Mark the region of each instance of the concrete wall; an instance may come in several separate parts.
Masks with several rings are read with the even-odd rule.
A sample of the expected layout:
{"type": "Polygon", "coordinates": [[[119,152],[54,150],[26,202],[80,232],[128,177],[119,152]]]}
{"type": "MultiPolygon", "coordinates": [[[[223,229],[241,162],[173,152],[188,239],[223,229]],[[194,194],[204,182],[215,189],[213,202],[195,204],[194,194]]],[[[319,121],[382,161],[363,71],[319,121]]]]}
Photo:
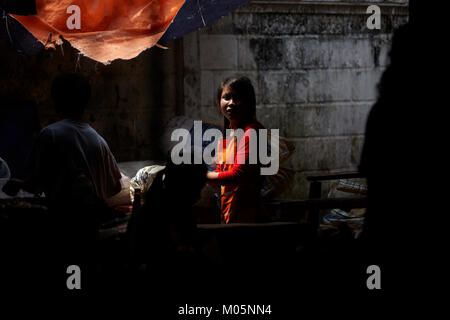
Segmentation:
{"type": "Polygon", "coordinates": [[[381,30],[370,30],[366,27],[368,3],[334,1],[253,1],[246,6],[206,28],[184,37],[184,86],[185,114],[196,119],[221,122],[214,106],[215,89],[224,78],[237,74],[249,76],[253,81],[257,94],[257,118],[268,128],[280,128],[280,134],[295,142],[297,153],[283,165],[296,171],[295,184],[282,196],[286,198],[306,198],[308,187],[305,177],[309,173],[355,170],[359,162],[364,136],[366,117],[377,96],[376,86],[384,69],[388,63],[388,52],[393,29],[407,21],[407,1],[372,1],[380,6],[382,14],[381,30]]]}

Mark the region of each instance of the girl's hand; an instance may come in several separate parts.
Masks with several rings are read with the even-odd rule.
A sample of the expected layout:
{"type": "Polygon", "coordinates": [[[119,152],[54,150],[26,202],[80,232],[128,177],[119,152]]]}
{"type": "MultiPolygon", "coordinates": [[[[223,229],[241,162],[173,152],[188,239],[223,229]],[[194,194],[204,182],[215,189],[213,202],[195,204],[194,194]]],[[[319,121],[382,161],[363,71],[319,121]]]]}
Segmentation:
{"type": "Polygon", "coordinates": [[[218,179],[219,175],[219,173],[217,172],[207,172],[207,183],[214,187],[220,186],[221,184],[218,179]]]}
{"type": "Polygon", "coordinates": [[[217,180],[219,175],[219,173],[217,172],[207,172],[207,179],[208,181],[217,180]]]}

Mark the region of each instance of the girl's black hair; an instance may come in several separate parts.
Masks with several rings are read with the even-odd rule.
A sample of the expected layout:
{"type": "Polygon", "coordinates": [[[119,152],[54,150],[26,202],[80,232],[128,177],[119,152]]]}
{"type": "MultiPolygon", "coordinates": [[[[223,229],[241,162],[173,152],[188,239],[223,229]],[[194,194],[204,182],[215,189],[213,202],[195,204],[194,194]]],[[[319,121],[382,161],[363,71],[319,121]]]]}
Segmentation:
{"type": "MultiPolygon", "coordinates": [[[[242,105],[246,107],[244,117],[239,125],[240,127],[244,127],[254,121],[256,117],[256,102],[255,91],[250,79],[247,77],[243,76],[236,78],[234,77],[225,79],[218,88],[215,101],[217,109],[221,113],[220,103],[223,89],[227,87],[231,89],[235,98],[239,100],[242,105]]],[[[229,128],[230,124],[228,119],[224,116],[224,125],[223,129],[224,131],[229,128]]]]}

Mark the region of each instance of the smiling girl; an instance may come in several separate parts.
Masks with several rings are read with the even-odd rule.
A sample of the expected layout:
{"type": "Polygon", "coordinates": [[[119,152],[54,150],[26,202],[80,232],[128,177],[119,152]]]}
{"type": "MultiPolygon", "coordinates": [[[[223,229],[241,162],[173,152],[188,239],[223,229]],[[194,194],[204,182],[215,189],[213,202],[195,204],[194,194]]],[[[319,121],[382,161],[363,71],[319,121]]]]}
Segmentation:
{"type": "MultiPolygon", "coordinates": [[[[250,139],[257,139],[257,135],[250,135],[251,128],[257,133],[259,129],[265,128],[256,120],[256,101],[254,88],[250,80],[246,77],[226,79],[219,87],[216,97],[216,105],[224,119],[224,139],[219,142],[216,171],[207,173],[207,178],[210,183],[221,185],[221,223],[251,223],[257,221],[263,211],[260,194],[263,179],[260,173],[260,163],[249,164],[250,139]],[[241,138],[236,134],[238,129],[244,130],[244,134],[241,138]]],[[[257,140],[251,142],[256,146],[257,140]]]]}

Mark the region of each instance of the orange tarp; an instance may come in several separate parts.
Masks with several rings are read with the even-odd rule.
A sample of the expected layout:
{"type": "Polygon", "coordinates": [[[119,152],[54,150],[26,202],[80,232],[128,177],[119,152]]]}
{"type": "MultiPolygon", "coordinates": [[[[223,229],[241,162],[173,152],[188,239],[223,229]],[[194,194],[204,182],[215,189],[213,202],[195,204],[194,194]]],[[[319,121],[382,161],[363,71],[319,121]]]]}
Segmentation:
{"type": "Polygon", "coordinates": [[[83,54],[95,60],[106,64],[116,59],[130,59],[135,57],[144,50],[154,46],[164,33],[176,15],[183,4],[185,0],[36,0],[37,15],[29,16],[13,16],[20,22],[40,41],[45,45],[61,44],[60,35],[83,54]],[[74,4],[79,7],[80,28],[71,29],[76,18],[75,11],[67,9],[74,4]],[[49,42],[50,32],[52,37],[49,42]]]}

